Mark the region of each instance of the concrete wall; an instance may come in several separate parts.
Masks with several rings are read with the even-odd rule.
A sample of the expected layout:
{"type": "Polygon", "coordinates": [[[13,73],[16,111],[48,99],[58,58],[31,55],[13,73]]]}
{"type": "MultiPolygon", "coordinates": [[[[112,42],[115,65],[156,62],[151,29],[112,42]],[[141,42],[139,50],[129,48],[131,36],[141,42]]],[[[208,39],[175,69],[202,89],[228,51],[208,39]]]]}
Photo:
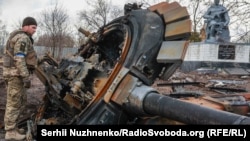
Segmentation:
{"type": "MultiPolygon", "coordinates": [[[[65,57],[67,57],[76,53],[78,49],[79,48],[62,48],[62,52],[60,54],[56,54],[55,58],[57,58],[59,55],[60,59],[61,59],[65,57]]],[[[36,51],[38,56],[43,56],[45,53],[50,52],[51,52],[51,48],[42,46],[34,46],[34,48],[36,51]]],[[[60,52],[57,50],[60,48],[56,48],[56,53],[60,52]]]]}
{"type": "Polygon", "coordinates": [[[203,67],[219,68],[232,67],[237,67],[250,68],[249,64],[250,60],[250,44],[241,44],[229,43],[225,44],[221,43],[212,43],[199,42],[195,43],[190,43],[186,52],[183,64],[182,63],[181,69],[185,71],[191,71],[198,68],[203,67]]]}

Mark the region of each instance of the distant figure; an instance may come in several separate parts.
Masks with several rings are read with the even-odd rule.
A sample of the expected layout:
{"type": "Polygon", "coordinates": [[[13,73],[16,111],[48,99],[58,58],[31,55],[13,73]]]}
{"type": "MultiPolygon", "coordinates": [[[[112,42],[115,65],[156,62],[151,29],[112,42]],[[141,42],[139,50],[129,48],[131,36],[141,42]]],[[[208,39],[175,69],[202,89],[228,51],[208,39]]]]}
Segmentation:
{"type": "Polygon", "coordinates": [[[228,14],[228,10],[223,6],[219,4],[220,2],[220,0],[214,0],[214,4],[210,7],[204,15],[203,18],[207,20],[205,20],[206,26],[206,41],[216,42],[217,41],[229,41],[230,39],[228,25],[230,21],[229,15],[228,14]]]}

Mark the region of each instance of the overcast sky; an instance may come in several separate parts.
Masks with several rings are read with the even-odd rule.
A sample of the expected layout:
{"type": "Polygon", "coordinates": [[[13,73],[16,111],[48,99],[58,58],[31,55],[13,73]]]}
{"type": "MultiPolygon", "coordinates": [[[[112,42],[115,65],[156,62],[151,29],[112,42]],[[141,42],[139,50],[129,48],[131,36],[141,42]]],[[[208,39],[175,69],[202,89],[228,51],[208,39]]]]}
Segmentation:
{"type": "MultiPolygon", "coordinates": [[[[56,1],[57,0],[0,0],[0,19],[8,26],[7,30],[11,30],[13,23],[17,23],[27,16],[31,16],[36,17],[37,14],[47,8],[54,5],[56,1]]],[[[86,0],[58,0],[59,4],[63,4],[61,5],[68,11],[67,13],[69,14],[70,18],[75,19],[77,14],[80,10],[82,10],[87,6],[85,3],[86,0]]],[[[132,0],[112,0],[112,4],[115,5],[119,5],[123,7],[123,5],[132,0]]]]}

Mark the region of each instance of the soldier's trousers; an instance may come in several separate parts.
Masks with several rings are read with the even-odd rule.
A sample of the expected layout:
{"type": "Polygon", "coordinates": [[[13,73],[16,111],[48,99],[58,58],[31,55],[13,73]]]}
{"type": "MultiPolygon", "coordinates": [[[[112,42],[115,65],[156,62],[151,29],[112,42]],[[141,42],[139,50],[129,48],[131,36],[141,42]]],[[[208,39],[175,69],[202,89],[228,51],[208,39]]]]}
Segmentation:
{"type": "Polygon", "coordinates": [[[24,110],[27,103],[27,99],[26,90],[23,86],[24,85],[21,77],[10,77],[5,79],[7,91],[7,96],[5,113],[4,120],[5,126],[5,130],[10,130],[16,128],[17,126],[18,119],[20,115],[24,110]]]}

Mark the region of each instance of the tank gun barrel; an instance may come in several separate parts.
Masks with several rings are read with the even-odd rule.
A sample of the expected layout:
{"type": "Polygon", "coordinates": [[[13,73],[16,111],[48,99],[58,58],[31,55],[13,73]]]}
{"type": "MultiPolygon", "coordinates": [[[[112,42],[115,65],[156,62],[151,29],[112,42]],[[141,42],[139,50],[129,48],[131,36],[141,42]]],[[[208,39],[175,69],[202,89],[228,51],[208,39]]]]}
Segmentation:
{"type": "Polygon", "coordinates": [[[78,30],[79,32],[83,34],[87,37],[91,35],[92,34],[88,31],[87,31],[80,27],[78,30]]]}
{"type": "Polygon", "coordinates": [[[166,96],[160,95],[156,93],[150,93],[145,96],[143,105],[145,113],[148,113],[152,115],[157,115],[185,123],[190,124],[208,124],[212,125],[227,124],[232,124],[239,125],[250,124],[250,118],[248,117],[232,113],[210,108],[187,102],[176,99],[166,96]]]}
{"type": "MultiPolygon", "coordinates": [[[[250,118],[246,116],[234,113],[216,109],[189,102],[179,99],[173,98],[169,96],[163,95],[153,88],[149,86],[145,85],[141,83],[135,79],[130,79],[132,80],[127,82],[129,82],[131,87],[128,90],[130,94],[122,100],[119,100],[124,102],[120,105],[122,105],[125,110],[136,117],[147,117],[156,116],[165,118],[180,122],[181,123],[187,124],[210,125],[250,125],[250,118]]],[[[117,99],[112,99],[115,100],[117,99]]]]}

